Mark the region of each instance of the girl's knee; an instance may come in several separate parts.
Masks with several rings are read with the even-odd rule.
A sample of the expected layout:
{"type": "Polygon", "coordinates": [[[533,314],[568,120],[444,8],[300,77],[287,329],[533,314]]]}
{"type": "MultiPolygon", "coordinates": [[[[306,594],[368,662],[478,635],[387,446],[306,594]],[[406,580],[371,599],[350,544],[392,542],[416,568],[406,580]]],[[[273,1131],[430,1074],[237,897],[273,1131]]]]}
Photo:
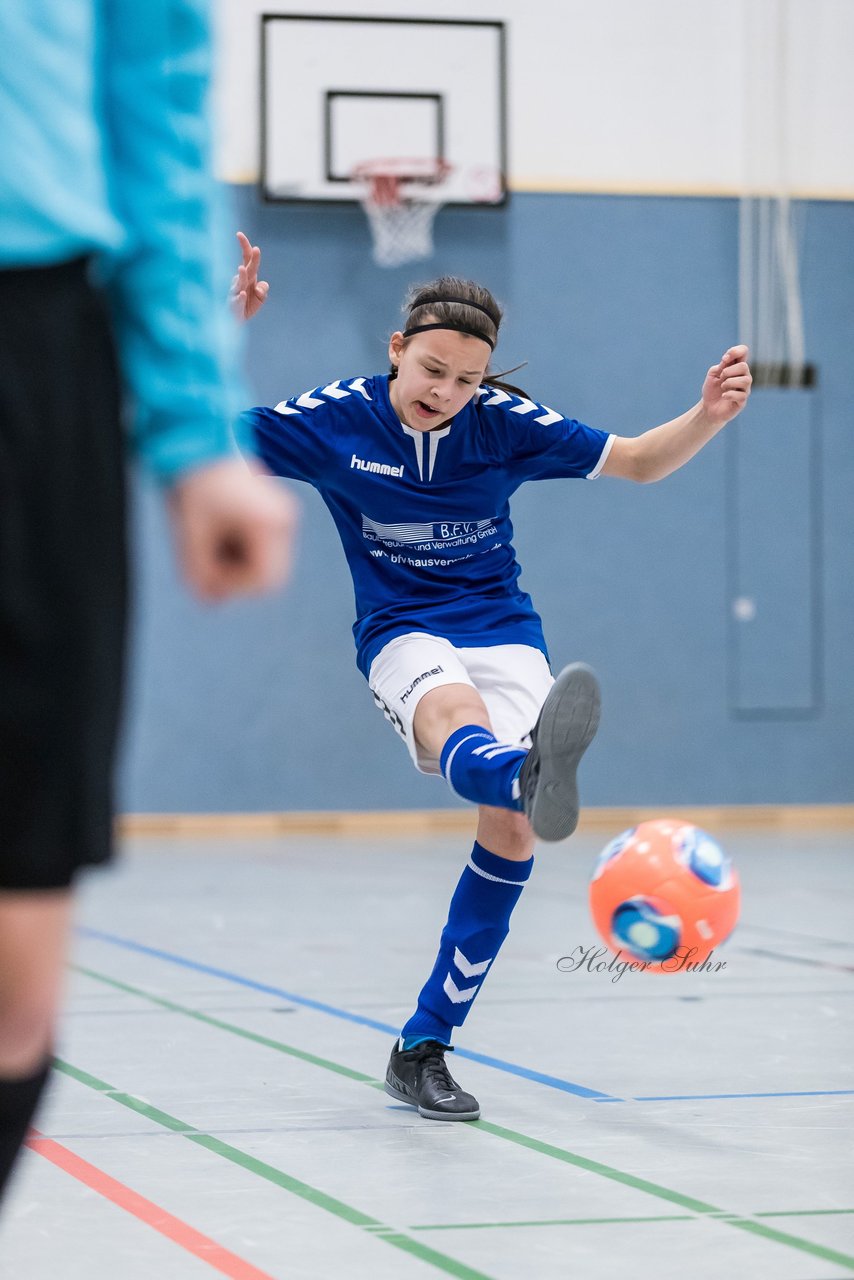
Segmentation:
{"type": "Polygon", "coordinates": [[[416,709],[413,722],[415,736],[420,745],[437,757],[451,733],[467,724],[473,724],[490,730],[489,715],[480,694],[472,686],[461,684],[448,684],[430,691],[421,698],[416,709]]]}

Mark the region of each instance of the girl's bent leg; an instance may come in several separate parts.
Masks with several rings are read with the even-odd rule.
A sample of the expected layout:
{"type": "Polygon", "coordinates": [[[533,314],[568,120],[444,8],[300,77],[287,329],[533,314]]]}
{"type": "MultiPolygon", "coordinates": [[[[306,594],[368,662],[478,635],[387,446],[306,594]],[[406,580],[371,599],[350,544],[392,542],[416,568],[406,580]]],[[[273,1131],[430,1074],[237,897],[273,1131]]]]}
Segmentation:
{"type": "Polygon", "coordinates": [[[449,684],[430,691],[421,698],[415,712],[413,727],[417,742],[432,755],[439,758],[443,776],[456,794],[477,804],[514,811],[522,811],[518,776],[527,752],[516,743],[499,742],[492,733],[487,709],[477,691],[469,685],[449,684]]]}

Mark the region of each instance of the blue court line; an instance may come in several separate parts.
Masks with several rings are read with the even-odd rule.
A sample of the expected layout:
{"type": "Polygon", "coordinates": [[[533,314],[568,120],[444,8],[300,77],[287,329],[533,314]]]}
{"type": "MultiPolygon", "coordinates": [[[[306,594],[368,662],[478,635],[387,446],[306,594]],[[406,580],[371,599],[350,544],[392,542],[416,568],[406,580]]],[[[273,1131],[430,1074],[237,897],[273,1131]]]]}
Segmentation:
{"type": "MultiPolygon", "coordinates": [[[[85,926],[78,926],[75,931],[79,936],[101,941],[143,954],[258,991],[285,999],[292,1003],[388,1034],[393,1038],[399,1036],[399,1027],[347,1011],[319,1001],[212,966],[103,931],[85,926]]],[[[468,1050],[455,1048],[454,1052],[458,1056],[579,1097],[600,1101],[621,1101],[605,1093],[512,1063],[468,1050]]]]}
{"type": "Polygon", "coordinates": [[[770,1092],[702,1094],[684,1095],[655,1095],[635,1096],[627,1099],[605,1096],[594,1098],[596,1102],[613,1102],[630,1101],[635,1102],[659,1101],[712,1100],[802,1097],[825,1097],[854,1095],[854,1089],[834,1090],[788,1091],[770,1092]]]}
{"type": "MultiPolygon", "coordinates": [[[[113,934],[85,926],[78,926],[76,934],[115,945],[258,991],[285,999],[292,1003],[397,1037],[398,1027],[260,982],[113,934]]],[[[621,1098],[515,1064],[470,1050],[455,1048],[456,1056],[598,1103],[664,1101],[722,1100],[750,1098],[815,1097],[849,1096],[854,1090],[826,1090],[680,1095],[655,1095],[621,1098]]]]}

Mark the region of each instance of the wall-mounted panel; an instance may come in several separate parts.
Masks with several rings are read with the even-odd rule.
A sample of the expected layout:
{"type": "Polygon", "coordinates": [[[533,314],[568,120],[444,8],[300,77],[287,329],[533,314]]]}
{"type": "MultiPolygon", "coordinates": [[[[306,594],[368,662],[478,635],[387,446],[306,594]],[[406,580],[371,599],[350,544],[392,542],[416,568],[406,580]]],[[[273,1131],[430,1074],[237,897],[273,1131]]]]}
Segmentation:
{"type": "Polygon", "coordinates": [[[818,489],[818,394],[812,389],[755,389],[746,412],[728,430],[728,651],[730,708],[736,716],[800,716],[817,714],[820,702],[821,603],[820,598],[820,501],[818,489]]]}

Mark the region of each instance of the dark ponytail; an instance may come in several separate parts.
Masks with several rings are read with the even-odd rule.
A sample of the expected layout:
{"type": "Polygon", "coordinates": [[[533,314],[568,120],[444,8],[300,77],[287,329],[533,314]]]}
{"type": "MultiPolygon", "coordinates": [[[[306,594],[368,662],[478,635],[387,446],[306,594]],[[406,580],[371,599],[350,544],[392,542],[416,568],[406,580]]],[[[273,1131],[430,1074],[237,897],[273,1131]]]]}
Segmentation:
{"type": "Polygon", "coordinates": [[[528,399],[528,393],[517,386],[504,380],[507,375],[514,373],[519,369],[526,367],[528,361],[526,361],[504,372],[494,376],[487,372],[484,376],[484,383],[495,388],[520,397],[524,399],[528,399]]]}

